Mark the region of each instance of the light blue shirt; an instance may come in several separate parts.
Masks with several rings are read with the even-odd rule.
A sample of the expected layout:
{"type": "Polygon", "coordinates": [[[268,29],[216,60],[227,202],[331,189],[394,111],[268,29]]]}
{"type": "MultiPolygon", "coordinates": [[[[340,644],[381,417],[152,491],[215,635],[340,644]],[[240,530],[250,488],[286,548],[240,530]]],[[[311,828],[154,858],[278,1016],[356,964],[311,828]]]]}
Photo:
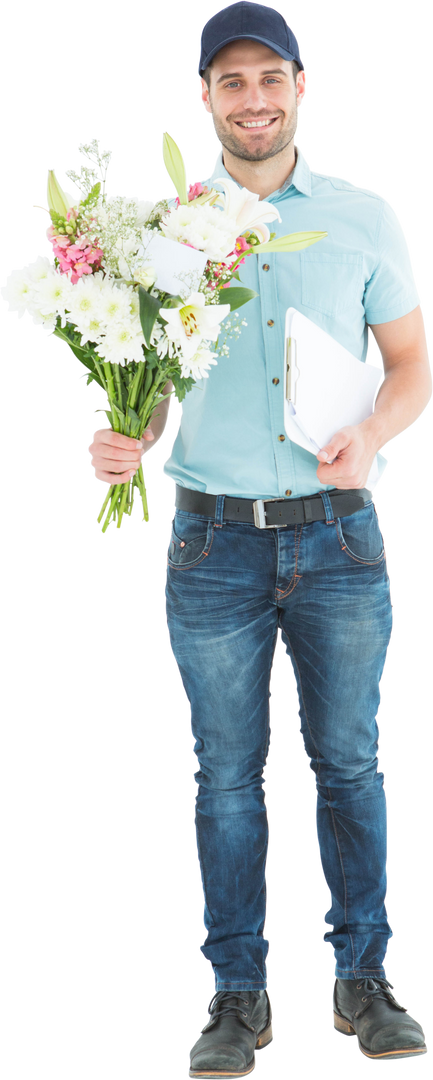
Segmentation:
{"type": "MultiPolygon", "coordinates": [[[[180,428],[164,471],[182,486],[215,494],[229,494],[253,499],[283,496],[299,497],[335,486],[320,484],[316,474],[319,463],[316,457],[290,440],[284,428],[284,381],[281,377],[286,309],[291,305],[321,327],[361,361],[367,360],[368,324],[385,323],[405,315],[419,304],[406,242],[400,225],[390,205],[380,196],[341,179],[311,171],[298,147],[295,167],[283,186],[265,199],[277,206],[282,222],[272,221],[268,227],[278,235],[301,231],[326,231],[329,235],[302,251],[249,255],[239,269],[241,283],[260,294],[239,310],[247,322],[238,339],[228,339],[229,357],[217,357],[218,363],[210,368],[209,377],[198,380],[183,401],[180,428]]],[[[223,165],[221,152],[212,177],[202,183],[222,189],[214,180],[230,175],[223,165]]],[[[379,476],[387,462],[378,454],[379,476]]]]}

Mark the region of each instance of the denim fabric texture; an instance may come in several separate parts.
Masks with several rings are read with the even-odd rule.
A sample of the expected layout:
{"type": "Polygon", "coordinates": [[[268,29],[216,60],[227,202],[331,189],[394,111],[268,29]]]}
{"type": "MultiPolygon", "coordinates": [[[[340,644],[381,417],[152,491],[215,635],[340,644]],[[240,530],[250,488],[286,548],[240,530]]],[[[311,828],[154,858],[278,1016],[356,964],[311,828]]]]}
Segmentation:
{"type": "Polygon", "coordinates": [[[329,493],[320,491],[327,520],[260,531],[255,525],[223,521],[224,496],[218,496],[214,519],[176,509],[167,556],[166,610],[171,644],[191,707],[191,723],[198,764],[195,824],[204,896],[204,919],[207,935],[201,950],[214,969],[216,990],[265,988],[268,942],[264,935],[266,903],[265,868],[269,833],[262,777],[270,742],[270,676],[279,627],[297,679],[300,729],[316,780],[318,837],[322,864],[332,903],[324,918],[330,929],[323,938],[334,946],[337,978],[386,977],[383,962],[391,932],[386,913],[386,800],[377,758],[379,686],[392,627],[392,612],[383,538],[373,500],[351,516],[333,519],[329,493]]]}

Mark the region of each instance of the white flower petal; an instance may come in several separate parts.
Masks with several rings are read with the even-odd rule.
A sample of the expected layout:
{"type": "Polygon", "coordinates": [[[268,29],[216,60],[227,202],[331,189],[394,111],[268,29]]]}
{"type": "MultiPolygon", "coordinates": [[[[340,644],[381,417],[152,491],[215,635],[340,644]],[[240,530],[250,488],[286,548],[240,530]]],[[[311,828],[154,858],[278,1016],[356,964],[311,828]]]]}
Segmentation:
{"type": "Polygon", "coordinates": [[[220,195],[219,203],[231,217],[235,218],[238,228],[238,235],[242,235],[247,229],[254,229],[262,223],[277,220],[281,222],[281,217],[277,208],[270,203],[259,199],[259,195],[251,192],[245,187],[239,188],[236,183],[228,178],[220,178],[214,182],[223,185],[225,196],[220,195]]]}

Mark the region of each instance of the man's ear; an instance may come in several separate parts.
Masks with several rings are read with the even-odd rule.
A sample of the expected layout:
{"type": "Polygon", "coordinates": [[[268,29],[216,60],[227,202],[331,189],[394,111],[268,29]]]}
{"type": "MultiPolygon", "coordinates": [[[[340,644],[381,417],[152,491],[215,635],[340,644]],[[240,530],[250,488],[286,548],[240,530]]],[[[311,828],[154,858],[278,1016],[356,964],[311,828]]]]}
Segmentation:
{"type": "Polygon", "coordinates": [[[199,98],[203,111],[207,113],[207,111],[211,106],[211,102],[209,104],[207,87],[204,79],[199,79],[199,98]]]}

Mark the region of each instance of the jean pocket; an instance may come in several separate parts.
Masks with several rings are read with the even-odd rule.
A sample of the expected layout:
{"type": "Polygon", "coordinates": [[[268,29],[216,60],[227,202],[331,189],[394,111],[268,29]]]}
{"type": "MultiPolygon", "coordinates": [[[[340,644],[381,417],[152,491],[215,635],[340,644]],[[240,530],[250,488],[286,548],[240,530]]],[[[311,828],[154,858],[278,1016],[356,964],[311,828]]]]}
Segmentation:
{"type": "Polygon", "coordinates": [[[184,511],[176,511],[172,524],[171,537],[167,555],[168,564],[175,569],[187,569],[196,566],[208,555],[213,542],[214,524],[212,520],[202,519],[184,511]]]}
{"type": "Polygon", "coordinates": [[[366,565],[377,565],[385,558],[384,540],[379,525],[377,513],[372,501],[365,505],[363,509],[355,512],[351,515],[335,519],[337,533],[342,550],[354,561],[366,565]]]}

